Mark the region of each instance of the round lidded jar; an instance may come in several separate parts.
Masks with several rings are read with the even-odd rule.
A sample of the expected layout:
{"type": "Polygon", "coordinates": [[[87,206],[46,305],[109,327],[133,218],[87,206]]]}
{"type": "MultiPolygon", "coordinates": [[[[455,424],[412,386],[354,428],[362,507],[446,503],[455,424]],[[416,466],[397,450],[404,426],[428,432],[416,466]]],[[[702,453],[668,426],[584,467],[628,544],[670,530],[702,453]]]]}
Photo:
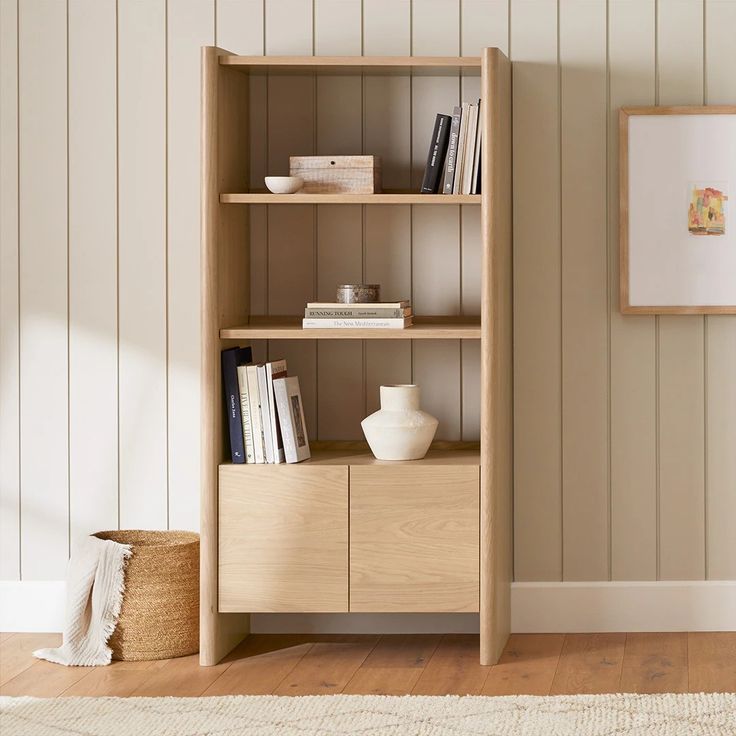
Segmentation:
{"type": "Polygon", "coordinates": [[[380,284],[346,284],[342,285],[338,285],[336,297],[338,303],[350,304],[351,303],[371,303],[379,301],[380,289],[380,284]]]}

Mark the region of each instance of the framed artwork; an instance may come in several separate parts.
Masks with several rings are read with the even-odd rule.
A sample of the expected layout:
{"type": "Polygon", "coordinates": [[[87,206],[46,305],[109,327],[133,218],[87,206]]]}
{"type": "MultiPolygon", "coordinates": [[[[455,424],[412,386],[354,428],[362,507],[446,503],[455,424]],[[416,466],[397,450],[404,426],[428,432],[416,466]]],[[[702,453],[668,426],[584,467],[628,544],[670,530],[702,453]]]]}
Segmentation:
{"type": "Polygon", "coordinates": [[[736,110],[735,106],[647,107],[621,107],[619,118],[620,226],[620,311],[627,314],[736,314],[736,110]]]}

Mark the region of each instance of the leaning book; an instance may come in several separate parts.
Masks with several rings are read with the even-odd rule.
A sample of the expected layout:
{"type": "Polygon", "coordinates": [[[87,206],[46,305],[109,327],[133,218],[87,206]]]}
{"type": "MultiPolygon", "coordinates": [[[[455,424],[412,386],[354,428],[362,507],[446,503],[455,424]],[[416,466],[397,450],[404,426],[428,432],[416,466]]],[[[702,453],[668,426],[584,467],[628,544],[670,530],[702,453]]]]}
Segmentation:
{"type": "Polygon", "coordinates": [[[284,445],[285,458],[287,463],[296,463],[307,459],[311,456],[298,377],[292,376],[273,380],[273,386],[275,399],[284,445]]]}

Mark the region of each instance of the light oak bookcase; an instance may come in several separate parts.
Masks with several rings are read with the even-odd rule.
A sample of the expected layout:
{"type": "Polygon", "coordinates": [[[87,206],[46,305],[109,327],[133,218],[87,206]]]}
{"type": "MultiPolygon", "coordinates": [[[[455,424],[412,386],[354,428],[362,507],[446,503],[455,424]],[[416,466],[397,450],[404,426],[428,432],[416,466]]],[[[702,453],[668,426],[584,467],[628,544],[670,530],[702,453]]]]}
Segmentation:
{"type": "Polygon", "coordinates": [[[484,49],[482,57],[244,57],[206,46],[202,55],[202,365],[201,665],[215,665],[249,631],[249,612],[478,612],[480,619],[480,661],[487,664],[496,662],[509,633],[512,562],[512,450],[511,96],[509,60],[496,48],[484,49]],[[436,442],[424,460],[401,463],[377,462],[364,444],[355,442],[312,443],[312,459],[297,465],[235,465],[230,463],[220,372],[220,350],[249,340],[340,340],[479,340],[481,344],[481,443],[436,442]],[[482,195],[424,195],[406,192],[360,195],[277,195],[249,192],[249,79],[261,75],[479,75],[483,106],[482,195]],[[414,326],[404,330],[302,330],[299,316],[257,317],[249,314],[249,208],[251,204],[473,205],[481,207],[481,308],[478,317],[416,317],[414,326]]]}

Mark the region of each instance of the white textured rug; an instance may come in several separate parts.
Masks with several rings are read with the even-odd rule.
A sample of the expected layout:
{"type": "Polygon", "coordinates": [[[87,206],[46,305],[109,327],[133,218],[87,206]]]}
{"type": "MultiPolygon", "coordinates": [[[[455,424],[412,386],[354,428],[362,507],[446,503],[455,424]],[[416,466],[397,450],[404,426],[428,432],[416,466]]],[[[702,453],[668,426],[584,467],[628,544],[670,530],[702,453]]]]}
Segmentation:
{"type": "Polygon", "coordinates": [[[299,697],[247,696],[196,698],[67,698],[52,699],[0,698],[0,732],[4,736],[261,736],[272,734],[295,736],[329,736],[343,734],[421,736],[700,736],[733,736],[736,732],[736,694],[665,695],[592,695],[544,697],[520,696],[501,697],[353,696],[344,695],[299,697]]]}

